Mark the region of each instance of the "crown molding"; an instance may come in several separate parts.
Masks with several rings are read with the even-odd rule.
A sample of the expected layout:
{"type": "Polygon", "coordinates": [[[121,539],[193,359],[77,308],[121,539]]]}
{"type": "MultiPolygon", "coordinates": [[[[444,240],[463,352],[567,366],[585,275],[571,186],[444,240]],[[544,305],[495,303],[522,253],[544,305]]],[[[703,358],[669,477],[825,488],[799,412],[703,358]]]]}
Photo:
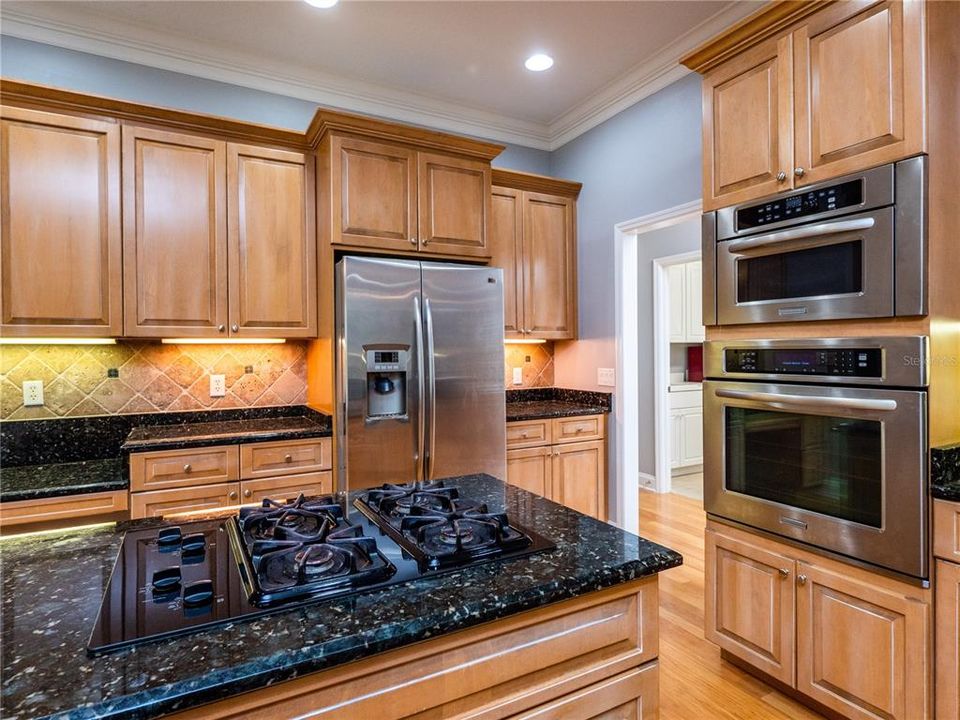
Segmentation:
{"type": "Polygon", "coordinates": [[[260,59],[253,64],[249,57],[224,48],[183,40],[144,26],[98,18],[94,19],[70,7],[70,3],[57,3],[57,19],[23,9],[2,9],[2,32],[6,35],[146,66],[314,102],[319,105],[455,133],[551,151],[555,150],[634,104],[673,83],[691,72],[679,63],[684,56],[744,18],[752,4],[734,2],[662,49],[657,55],[617,79],[549,123],[529,121],[376,84],[354,80],[260,59]]]}
{"type": "Polygon", "coordinates": [[[577,198],[582,188],[582,183],[574,181],[562,179],[531,173],[495,167],[492,170],[492,185],[528,191],[559,195],[577,198]]]}

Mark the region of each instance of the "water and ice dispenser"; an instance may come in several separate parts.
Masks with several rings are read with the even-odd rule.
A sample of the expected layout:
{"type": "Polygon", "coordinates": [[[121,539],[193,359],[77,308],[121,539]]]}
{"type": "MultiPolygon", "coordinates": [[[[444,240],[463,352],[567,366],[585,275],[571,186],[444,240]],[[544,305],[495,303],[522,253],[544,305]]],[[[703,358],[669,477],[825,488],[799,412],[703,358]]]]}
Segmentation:
{"type": "Polygon", "coordinates": [[[382,346],[375,349],[365,348],[367,376],[367,401],[366,416],[368,420],[389,417],[400,418],[407,416],[406,399],[406,389],[409,361],[409,349],[399,347],[386,349],[382,346]]]}

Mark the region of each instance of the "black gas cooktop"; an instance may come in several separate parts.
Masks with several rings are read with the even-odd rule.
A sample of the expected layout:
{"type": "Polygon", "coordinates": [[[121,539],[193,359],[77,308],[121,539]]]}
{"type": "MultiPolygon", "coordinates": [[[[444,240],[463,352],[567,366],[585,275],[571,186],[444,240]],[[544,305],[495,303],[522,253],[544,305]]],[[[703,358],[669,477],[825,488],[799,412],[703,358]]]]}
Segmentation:
{"type": "Polygon", "coordinates": [[[208,626],[257,616],[321,600],[371,590],[492,560],[505,560],[554,548],[553,544],[534,532],[511,523],[505,513],[490,513],[485,505],[462,497],[458,487],[444,482],[390,485],[360,493],[351,506],[344,495],[304,498],[283,502],[264,500],[260,506],[240,508],[238,515],[143,528],[126,532],[88,647],[94,654],[149,640],[187,633],[208,626]]]}

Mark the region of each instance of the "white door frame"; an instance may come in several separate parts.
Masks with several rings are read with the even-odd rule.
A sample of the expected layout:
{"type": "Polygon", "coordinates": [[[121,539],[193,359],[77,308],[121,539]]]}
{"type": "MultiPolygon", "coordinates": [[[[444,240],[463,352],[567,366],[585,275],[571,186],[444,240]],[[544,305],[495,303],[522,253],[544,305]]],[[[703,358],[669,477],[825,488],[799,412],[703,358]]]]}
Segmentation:
{"type": "Polygon", "coordinates": [[[672,472],[670,461],[669,395],[670,371],[669,312],[670,308],[668,267],[701,259],[702,254],[700,250],[654,259],[652,268],[654,296],[653,306],[654,318],[654,333],[653,344],[654,348],[655,418],[655,477],[652,489],[659,493],[671,492],[672,472]]]}
{"type": "Polygon", "coordinates": [[[636,372],[638,361],[638,279],[637,252],[640,235],[700,216],[702,212],[702,203],[700,199],[617,224],[614,229],[616,368],[617,384],[615,390],[614,417],[616,445],[616,523],[624,529],[636,533],[639,529],[639,494],[640,482],[638,441],[639,433],[639,393],[636,372]]]}

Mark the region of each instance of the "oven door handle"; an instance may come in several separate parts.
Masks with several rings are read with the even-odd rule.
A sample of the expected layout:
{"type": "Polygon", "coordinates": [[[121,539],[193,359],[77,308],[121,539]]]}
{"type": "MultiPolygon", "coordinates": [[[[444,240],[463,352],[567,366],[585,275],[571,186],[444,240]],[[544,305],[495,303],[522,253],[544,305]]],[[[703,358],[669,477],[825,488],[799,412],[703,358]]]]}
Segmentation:
{"type": "Polygon", "coordinates": [[[726,247],[727,251],[732,254],[741,254],[765,247],[789,243],[794,241],[870,229],[876,224],[873,216],[854,219],[816,224],[769,234],[758,238],[729,242],[726,247]]]}
{"type": "Polygon", "coordinates": [[[807,396],[749,391],[718,389],[714,391],[717,397],[758,402],[770,405],[790,405],[807,408],[828,410],[835,409],[886,412],[897,410],[898,405],[897,400],[887,399],[860,399],[817,396],[807,396]]]}

